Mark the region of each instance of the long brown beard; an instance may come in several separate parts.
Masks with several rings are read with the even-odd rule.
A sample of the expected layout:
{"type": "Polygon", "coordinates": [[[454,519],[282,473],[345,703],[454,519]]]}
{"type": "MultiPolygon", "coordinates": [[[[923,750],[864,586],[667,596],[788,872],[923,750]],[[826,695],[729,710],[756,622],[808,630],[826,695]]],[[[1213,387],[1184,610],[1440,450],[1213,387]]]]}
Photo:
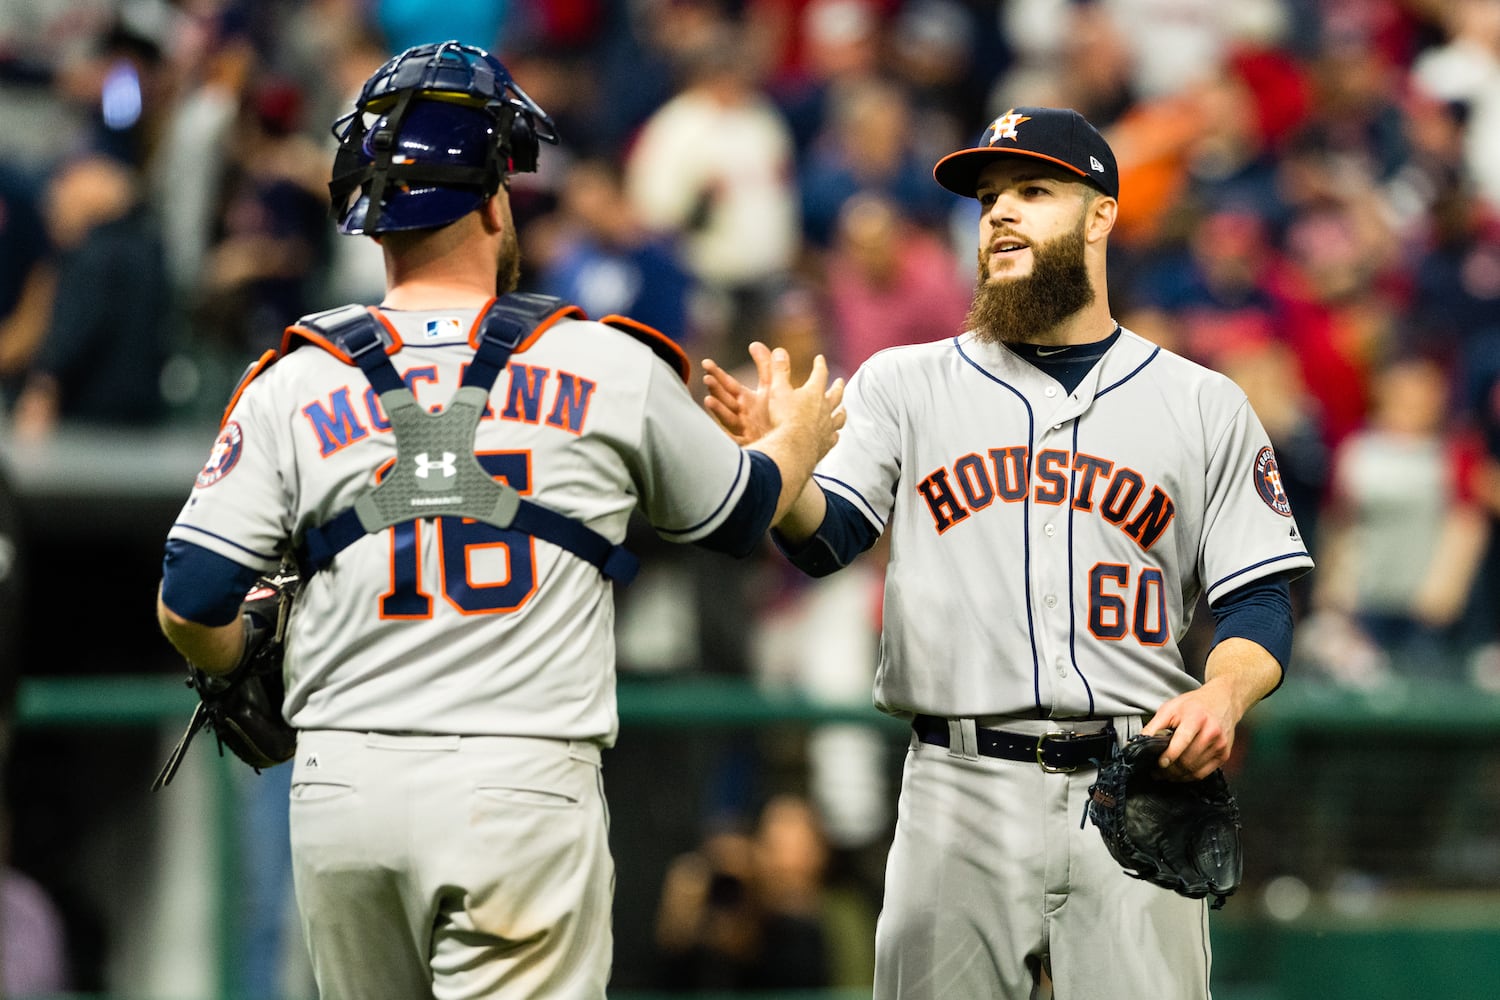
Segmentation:
{"type": "Polygon", "coordinates": [[[972,330],[981,341],[1005,343],[1034,342],[1044,332],[1052,329],[1093,302],[1095,293],[1089,279],[1085,262],[1084,219],[1076,230],[1047,243],[1032,245],[1033,266],[1028,276],[989,280],[985,248],[981,247],[978,254],[978,283],[966,320],[966,328],[972,330]]]}

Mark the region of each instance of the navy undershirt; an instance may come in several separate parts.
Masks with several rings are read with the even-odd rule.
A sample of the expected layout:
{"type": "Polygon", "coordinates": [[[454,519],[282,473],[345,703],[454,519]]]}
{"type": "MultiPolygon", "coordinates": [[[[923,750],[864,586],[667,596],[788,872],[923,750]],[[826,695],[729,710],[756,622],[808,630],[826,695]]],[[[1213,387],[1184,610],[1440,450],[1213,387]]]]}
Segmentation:
{"type": "Polygon", "coordinates": [[[1121,335],[1118,323],[1112,333],[1102,340],[1084,344],[1060,346],[1023,343],[1007,343],[1005,347],[1060,383],[1070,395],[1121,335]]]}
{"type": "Polygon", "coordinates": [[[161,600],[166,607],[189,621],[208,626],[223,626],[234,620],[245,595],[257,577],[257,571],[194,543],[179,539],[169,539],[165,546],[161,600]]]}

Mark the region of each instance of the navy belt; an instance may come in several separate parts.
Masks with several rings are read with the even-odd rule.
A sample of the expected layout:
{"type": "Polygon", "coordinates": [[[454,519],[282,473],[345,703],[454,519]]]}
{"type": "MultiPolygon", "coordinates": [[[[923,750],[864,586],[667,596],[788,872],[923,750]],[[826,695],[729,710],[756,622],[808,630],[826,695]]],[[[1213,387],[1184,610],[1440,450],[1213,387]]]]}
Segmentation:
{"type": "MultiPolygon", "coordinates": [[[[1088,767],[1094,767],[1108,759],[1117,740],[1113,728],[1108,726],[1101,731],[1085,734],[1055,733],[1033,736],[976,727],[977,751],[981,756],[1035,763],[1050,772],[1069,772],[1088,767]]],[[[949,720],[927,715],[916,715],[911,726],[921,742],[946,748],[950,746],[949,720]]]]}

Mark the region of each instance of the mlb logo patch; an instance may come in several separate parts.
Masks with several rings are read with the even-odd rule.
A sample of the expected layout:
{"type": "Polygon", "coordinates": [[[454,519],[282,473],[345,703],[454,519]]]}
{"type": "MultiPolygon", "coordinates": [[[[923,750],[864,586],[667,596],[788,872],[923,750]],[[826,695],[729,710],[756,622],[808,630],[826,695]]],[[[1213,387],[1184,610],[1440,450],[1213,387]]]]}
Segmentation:
{"type": "Polygon", "coordinates": [[[452,336],[459,336],[463,333],[459,320],[455,318],[428,319],[425,326],[424,335],[425,339],[432,340],[452,336]]]}

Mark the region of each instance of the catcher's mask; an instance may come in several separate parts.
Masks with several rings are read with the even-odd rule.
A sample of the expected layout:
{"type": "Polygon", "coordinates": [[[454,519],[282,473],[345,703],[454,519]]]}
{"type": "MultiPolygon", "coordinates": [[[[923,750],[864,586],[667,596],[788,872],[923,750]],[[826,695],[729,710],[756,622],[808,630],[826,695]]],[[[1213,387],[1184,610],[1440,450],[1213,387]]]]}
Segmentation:
{"type": "Polygon", "coordinates": [[[413,47],[389,60],[366,81],[351,112],[334,122],[333,133],[339,142],[329,185],[333,211],[342,233],[352,235],[441,227],[459,219],[493,196],[511,173],[536,171],[540,142],[558,143],[554,121],[516,84],[500,61],[481,48],[450,41],[413,47]]]}

